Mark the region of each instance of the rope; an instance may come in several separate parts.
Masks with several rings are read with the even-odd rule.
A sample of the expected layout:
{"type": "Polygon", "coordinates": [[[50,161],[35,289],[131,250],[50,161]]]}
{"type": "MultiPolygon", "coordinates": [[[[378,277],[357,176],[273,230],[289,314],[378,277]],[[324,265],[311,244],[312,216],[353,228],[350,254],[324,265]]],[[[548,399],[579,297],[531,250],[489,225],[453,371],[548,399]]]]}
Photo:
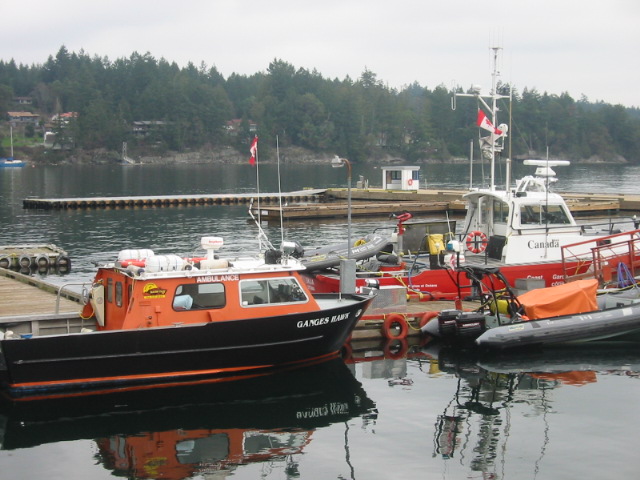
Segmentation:
{"type": "Polygon", "coordinates": [[[618,265],[617,272],[618,282],[618,286],[623,288],[638,284],[626,264],[621,261],[618,265]]]}

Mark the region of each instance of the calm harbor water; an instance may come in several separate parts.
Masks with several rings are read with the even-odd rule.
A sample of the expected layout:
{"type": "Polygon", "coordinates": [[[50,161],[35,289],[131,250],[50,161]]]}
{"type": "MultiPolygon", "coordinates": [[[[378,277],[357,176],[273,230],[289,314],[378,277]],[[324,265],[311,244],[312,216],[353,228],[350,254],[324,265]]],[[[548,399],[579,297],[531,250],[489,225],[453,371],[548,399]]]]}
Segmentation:
{"type": "MultiPolygon", "coordinates": [[[[478,358],[471,354],[414,345],[403,358],[385,358],[386,345],[356,345],[352,359],[248,381],[129,394],[115,398],[77,399],[53,403],[0,406],[0,471],[14,479],[157,478],[315,479],[460,478],[520,479],[637,478],[640,462],[634,447],[640,427],[640,417],[635,408],[640,399],[640,347],[635,343],[611,342],[594,346],[557,349],[524,355],[478,358]]],[[[46,279],[57,284],[90,282],[97,262],[114,259],[120,249],[151,248],[158,253],[189,253],[197,249],[201,235],[224,236],[228,252],[256,249],[256,227],[247,221],[246,206],[212,206],[60,211],[22,210],[22,200],[29,196],[54,197],[193,194],[256,191],[256,171],[247,165],[178,165],[174,166],[58,166],[0,170],[0,244],[53,243],[65,249],[72,258],[71,272],[63,277],[50,272],[46,279]]],[[[573,166],[557,168],[559,191],[636,193],[640,167],[573,166]]],[[[340,241],[347,235],[345,221],[296,222],[265,227],[274,244],[283,236],[309,246],[340,241]]],[[[346,186],[346,172],[326,165],[286,165],[281,166],[283,191],[314,187],[346,186]]],[[[422,174],[431,186],[439,188],[467,188],[468,167],[422,166],[422,174]]],[[[264,192],[278,191],[276,165],[261,166],[260,189],[264,192]]],[[[353,180],[362,175],[373,185],[382,183],[378,167],[354,165],[353,180]]],[[[381,226],[393,226],[391,220],[354,220],[354,236],[381,226]]]]}

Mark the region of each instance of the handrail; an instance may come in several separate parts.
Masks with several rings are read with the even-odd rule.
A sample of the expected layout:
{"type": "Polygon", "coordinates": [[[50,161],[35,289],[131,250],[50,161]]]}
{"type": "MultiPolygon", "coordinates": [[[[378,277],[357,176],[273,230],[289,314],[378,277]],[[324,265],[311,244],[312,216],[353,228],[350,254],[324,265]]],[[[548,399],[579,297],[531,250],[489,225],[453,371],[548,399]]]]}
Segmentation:
{"type": "Polygon", "coordinates": [[[618,259],[618,264],[623,263],[628,267],[633,278],[640,267],[640,229],[631,231],[619,233],[603,237],[597,237],[561,247],[561,255],[563,267],[563,274],[565,282],[588,277],[597,278],[602,285],[612,283],[613,270],[618,267],[612,263],[618,259]]]}
{"type": "Polygon", "coordinates": [[[58,287],[56,298],[56,307],[54,313],[59,314],[60,299],[62,294],[62,290],[67,287],[72,286],[82,286],[84,290],[80,293],[79,300],[86,298],[85,291],[87,285],[91,285],[91,282],[85,282],[83,283],[65,283],[58,287]]]}

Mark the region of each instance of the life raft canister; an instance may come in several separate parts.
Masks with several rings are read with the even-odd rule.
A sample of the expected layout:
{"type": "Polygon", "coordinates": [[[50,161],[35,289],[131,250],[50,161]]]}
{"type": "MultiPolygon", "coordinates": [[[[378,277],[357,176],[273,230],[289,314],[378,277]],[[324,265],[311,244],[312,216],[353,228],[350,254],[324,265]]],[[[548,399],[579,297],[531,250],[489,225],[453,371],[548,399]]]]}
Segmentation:
{"type": "Polygon", "coordinates": [[[488,244],[488,240],[486,235],[482,232],[478,231],[472,231],[467,235],[466,240],[466,246],[469,251],[476,254],[484,252],[488,244]]]}

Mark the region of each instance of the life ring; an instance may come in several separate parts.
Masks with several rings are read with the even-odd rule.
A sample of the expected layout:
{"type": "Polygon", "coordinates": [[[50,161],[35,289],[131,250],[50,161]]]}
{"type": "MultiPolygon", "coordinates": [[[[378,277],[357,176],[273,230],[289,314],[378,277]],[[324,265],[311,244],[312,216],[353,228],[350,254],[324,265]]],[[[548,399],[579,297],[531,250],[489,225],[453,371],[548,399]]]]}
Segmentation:
{"type": "Polygon", "coordinates": [[[383,346],[383,350],[384,358],[389,359],[395,360],[400,359],[406,357],[409,347],[407,338],[398,339],[400,338],[387,339],[383,346]]]}
{"type": "Polygon", "coordinates": [[[466,246],[469,251],[476,254],[484,252],[488,244],[488,240],[486,235],[482,232],[478,231],[472,231],[467,235],[466,240],[466,246]]]}
{"type": "Polygon", "coordinates": [[[413,179],[408,179],[407,184],[408,182],[408,186],[412,186],[413,184],[413,179]]]}
{"type": "Polygon", "coordinates": [[[421,328],[425,326],[432,319],[438,316],[438,312],[436,311],[429,311],[425,313],[424,313],[420,319],[419,322],[419,327],[421,328]]]}
{"type": "Polygon", "coordinates": [[[385,317],[382,328],[382,332],[384,337],[391,340],[396,339],[403,339],[407,337],[408,331],[408,325],[405,319],[402,315],[398,314],[392,314],[386,317],[385,317]],[[399,327],[399,331],[396,335],[394,331],[397,325],[399,327]]]}

